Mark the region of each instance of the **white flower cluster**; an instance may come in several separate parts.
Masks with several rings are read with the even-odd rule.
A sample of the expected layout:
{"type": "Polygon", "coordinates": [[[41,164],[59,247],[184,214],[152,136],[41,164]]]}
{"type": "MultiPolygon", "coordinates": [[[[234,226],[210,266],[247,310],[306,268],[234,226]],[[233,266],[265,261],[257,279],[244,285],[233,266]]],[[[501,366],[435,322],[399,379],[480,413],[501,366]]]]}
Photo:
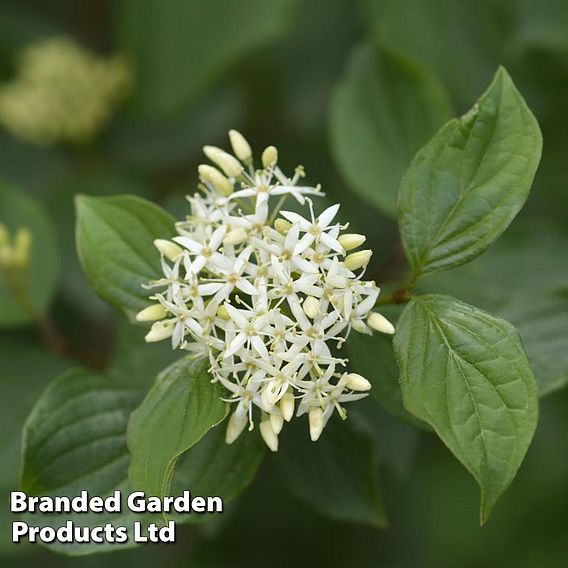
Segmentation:
{"type": "Polygon", "coordinates": [[[287,177],[277,165],[277,149],[270,145],[262,154],[262,168],[255,171],[250,146],[240,132],[229,131],[234,156],[216,147],[206,146],[203,152],[218,167],[199,165],[201,193],[188,197],[192,213],[176,225],[178,235],[171,240],[157,240],[155,244],[162,256],[163,277],[147,286],[162,290],[151,297],[158,302],[139,313],[137,320],[155,322],[145,339],[150,342],[171,338],[173,347],[201,353],[209,358],[213,380],[218,381],[228,390],[226,401],[235,405],[228,423],[226,441],[231,444],[248,424],[253,428],[253,407],[260,408],[260,432],[269,449],[277,451],[279,434],[285,421],[290,421],[296,409],[297,416],[308,414],[311,439],[317,440],[335,408],[344,419],[343,403],[363,398],[372,385],[360,375],[342,371],[348,360],[336,355],[352,328],[361,333],[371,333],[370,328],[393,334],[395,329],[383,316],[373,311],[379,292],[374,282],[361,280],[371,254],[370,250],[347,253],[363,244],[365,236],[341,233],[344,228],[335,219],[339,205],[333,205],[316,216],[310,196],[321,195],[320,188],[299,185],[304,170],[298,166],[293,177],[287,177]],[[305,216],[279,209],[290,194],[308,210],[305,216]],[[274,208],[270,200],[274,197],[280,199],[274,208]]]}

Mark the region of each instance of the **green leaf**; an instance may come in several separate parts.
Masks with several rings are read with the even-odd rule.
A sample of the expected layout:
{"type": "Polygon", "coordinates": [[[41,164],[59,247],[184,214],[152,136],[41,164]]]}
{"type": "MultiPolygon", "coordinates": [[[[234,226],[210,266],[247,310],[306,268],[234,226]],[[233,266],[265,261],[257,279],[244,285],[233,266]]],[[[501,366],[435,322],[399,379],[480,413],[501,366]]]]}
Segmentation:
{"type": "MultiPolygon", "coordinates": [[[[194,446],[181,457],[177,464],[172,485],[172,494],[177,495],[188,489],[195,495],[210,496],[217,495],[222,497],[225,504],[239,494],[251,483],[266,452],[266,446],[256,431],[251,433],[245,432],[231,445],[225,444],[225,428],[218,427],[212,429],[194,446]]],[[[179,522],[200,522],[211,519],[214,515],[203,514],[198,516],[186,515],[180,515],[174,518],[179,522]]]]}
{"type": "MultiPolygon", "coordinates": [[[[30,494],[75,496],[85,489],[92,496],[106,496],[119,489],[124,499],[133,489],[128,479],[129,455],[126,441],[127,421],[132,411],[140,401],[140,392],[88,370],[72,369],[53,381],[38,400],[25,425],[23,446],[22,489],[30,494]]],[[[220,495],[226,503],[243,490],[252,480],[264,453],[264,446],[256,435],[243,436],[232,446],[224,444],[223,429],[215,429],[208,432],[182,459],[173,481],[173,495],[181,494],[182,490],[189,489],[193,495],[220,495]]],[[[127,510],[123,499],[123,511],[118,514],[47,514],[35,513],[27,519],[34,525],[59,527],[69,519],[82,526],[99,526],[109,522],[116,526],[123,525],[131,528],[134,520],[160,522],[161,516],[134,514],[127,510]]],[[[52,543],[49,547],[60,553],[75,556],[115,550],[117,545],[88,543],[82,544],[52,543]]],[[[29,404],[29,397],[21,391],[5,414],[7,421],[14,421],[23,406],[29,404]]],[[[174,519],[180,523],[212,520],[214,515],[194,515],[178,514],[174,519]]],[[[28,351],[26,355],[29,362],[43,363],[44,368],[52,368],[48,360],[28,351]]],[[[3,473],[10,474],[11,490],[16,486],[17,467],[4,469],[3,473]]],[[[16,436],[9,441],[9,454],[20,454],[16,436]]],[[[4,361],[13,361],[8,355],[0,363],[0,371],[9,370],[4,361]]],[[[11,346],[14,356],[24,356],[24,351],[11,346]]],[[[5,384],[6,393],[17,392],[10,384],[5,384]]],[[[25,383],[26,392],[36,392],[25,383]]],[[[18,367],[21,371],[28,368],[20,363],[18,367]]],[[[137,545],[131,541],[125,546],[130,547],[137,545]]]]}
{"type": "Polygon", "coordinates": [[[0,444],[0,551],[14,552],[14,545],[11,540],[11,523],[17,518],[9,510],[9,492],[14,490],[19,485],[20,467],[21,433],[25,420],[38,397],[50,378],[60,373],[66,367],[66,362],[51,355],[32,345],[17,342],[3,338],[0,344],[0,387],[2,394],[0,401],[0,430],[2,437],[0,444]]]}
{"type": "MultiPolygon", "coordinates": [[[[31,495],[63,495],[74,496],[86,489],[90,495],[108,496],[115,490],[121,490],[126,494],[130,492],[127,476],[129,458],[126,443],[126,425],[128,416],[139,400],[139,394],[91,371],[79,369],[73,369],[54,380],[43,393],[30,414],[24,427],[22,451],[23,458],[21,486],[23,491],[31,495]]],[[[140,516],[123,509],[121,514],[43,514],[35,513],[28,521],[35,525],[59,527],[70,519],[82,526],[100,526],[110,521],[116,526],[128,526],[140,516]]],[[[68,555],[81,555],[136,546],[131,540],[126,545],[85,543],[53,543],[48,547],[68,555]]]]}
{"type": "Polygon", "coordinates": [[[210,0],[206,2],[189,2],[185,0],[171,0],[165,10],[160,0],[121,0],[117,5],[118,33],[121,44],[133,59],[136,72],[136,94],[138,106],[145,114],[152,115],[169,113],[194,100],[228,67],[249,54],[281,36],[288,28],[296,2],[292,0],[274,0],[268,3],[263,0],[242,0],[230,4],[223,0],[210,0]]]}
{"type": "Polygon", "coordinates": [[[563,261],[568,247],[568,237],[552,224],[519,219],[489,250],[474,262],[460,267],[447,273],[432,274],[418,284],[417,289],[423,292],[431,290],[455,296],[469,303],[479,306],[488,311],[497,313],[515,297],[524,297],[529,304],[535,297],[561,290],[568,290],[568,264],[563,261]]]}
{"type": "Polygon", "coordinates": [[[544,396],[568,385],[568,295],[556,295],[528,300],[524,298],[518,298],[512,301],[501,310],[501,315],[514,324],[522,338],[531,366],[535,375],[540,396],[544,396]]]}
{"type": "Polygon", "coordinates": [[[429,72],[417,62],[384,49],[375,49],[367,44],[354,50],[345,75],[336,87],[331,108],[331,141],[335,159],[351,187],[370,204],[394,216],[397,211],[397,196],[401,176],[415,153],[451,115],[449,100],[443,88],[429,72]]]}
{"type": "Polygon", "coordinates": [[[415,275],[448,269],[466,263],[482,253],[501,235],[522,207],[528,195],[541,156],[542,138],[536,120],[505,70],[500,68],[490,86],[470,111],[460,118],[449,122],[418,152],[402,180],[399,197],[399,224],[404,247],[415,275]]]}
{"type": "Polygon", "coordinates": [[[441,439],[477,480],[481,489],[481,523],[486,521],[495,503],[514,478],[532,439],[536,427],[538,411],[536,384],[528,363],[526,355],[515,328],[507,322],[447,296],[430,295],[416,297],[407,305],[399,321],[394,345],[400,368],[404,402],[410,412],[433,427],[441,439]]]}
{"type": "Polygon", "coordinates": [[[568,243],[566,236],[549,223],[532,222],[517,222],[478,260],[446,273],[432,275],[419,284],[417,289],[422,292],[432,290],[457,297],[506,319],[515,325],[524,343],[539,389],[539,395],[543,396],[564,386],[568,381],[568,319],[565,297],[559,294],[568,292],[568,266],[564,261],[568,243]]]}
{"type": "MultiPolygon", "coordinates": [[[[59,262],[56,239],[52,224],[47,214],[39,203],[23,192],[8,184],[0,182],[0,224],[4,224],[12,237],[19,228],[27,227],[31,232],[32,240],[30,264],[26,280],[29,299],[34,311],[41,313],[46,311],[55,291],[58,276],[59,262]]],[[[24,309],[13,297],[7,287],[3,276],[0,271],[0,327],[19,325],[30,322],[32,317],[29,311],[24,309]]]]}
{"type": "Polygon", "coordinates": [[[398,419],[381,408],[373,398],[368,397],[358,402],[349,409],[349,419],[361,429],[369,434],[374,442],[379,463],[387,466],[392,474],[399,479],[408,479],[415,464],[421,435],[420,431],[406,422],[398,419]]]}
{"type": "MultiPolygon", "coordinates": [[[[384,408],[393,415],[419,427],[429,429],[427,425],[418,420],[407,411],[403,404],[401,387],[399,381],[399,371],[396,361],[391,337],[380,333],[375,333],[371,336],[354,332],[350,334],[345,346],[349,360],[349,370],[360,374],[372,383],[370,395],[384,408]]],[[[396,322],[402,310],[399,306],[382,306],[381,313],[387,317],[396,326],[396,322]]]]}
{"type": "Polygon", "coordinates": [[[192,360],[185,358],[175,363],[158,376],[155,384],[142,403],[131,416],[128,427],[128,446],[132,457],[128,475],[133,486],[149,495],[161,497],[168,495],[176,462],[181,455],[199,441],[208,431],[225,417],[226,406],[221,399],[223,395],[222,388],[217,384],[212,384],[207,369],[208,363],[200,359],[192,360]]]}
{"type": "Polygon", "coordinates": [[[117,317],[115,324],[114,348],[106,372],[108,376],[146,391],[151,387],[156,377],[160,372],[179,358],[179,351],[173,350],[170,341],[163,341],[151,343],[145,343],[144,338],[148,330],[143,327],[134,325],[124,318],[117,317]]]}
{"type": "Polygon", "coordinates": [[[94,289],[103,299],[117,307],[131,317],[149,304],[148,293],[141,285],[161,275],[159,254],[153,245],[153,239],[171,237],[174,233],[174,219],[166,212],[150,202],[134,196],[92,197],[81,195],[76,198],[77,224],[77,244],[79,257],[84,270],[94,289]]]}
{"type": "Polygon", "coordinates": [[[490,79],[496,66],[504,60],[507,55],[508,44],[513,38],[517,16],[517,0],[478,0],[474,2],[450,0],[407,0],[403,2],[396,0],[362,0],[363,20],[376,40],[417,59],[434,71],[447,87],[460,108],[464,108],[490,79]]]}
{"type": "Polygon", "coordinates": [[[372,438],[367,433],[357,430],[348,422],[342,422],[333,417],[326,426],[320,439],[316,443],[310,442],[306,424],[294,425],[293,444],[289,451],[281,450],[278,456],[284,482],[295,495],[306,502],[323,515],[340,521],[361,523],[383,528],[387,523],[379,487],[377,458],[372,438]]]}

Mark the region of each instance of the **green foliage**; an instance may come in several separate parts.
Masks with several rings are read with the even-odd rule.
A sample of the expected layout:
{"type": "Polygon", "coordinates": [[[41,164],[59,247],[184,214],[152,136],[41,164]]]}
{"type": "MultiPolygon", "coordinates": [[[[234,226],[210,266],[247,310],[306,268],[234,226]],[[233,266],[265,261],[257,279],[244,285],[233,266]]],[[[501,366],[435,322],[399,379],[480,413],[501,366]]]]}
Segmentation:
{"type": "Polygon", "coordinates": [[[18,519],[9,511],[8,493],[18,487],[20,470],[21,431],[27,416],[49,379],[62,371],[67,366],[65,362],[45,352],[36,346],[17,341],[4,339],[0,344],[0,386],[2,393],[0,400],[0,429],[2,436],[0,443],[0,491],[2,496],[0,502],[0,551],[13,552],[13,545],[11,541],[11,522],[18,519]]]}
{"type": "Polygon", "coordinates": [[[362,0],[363,14],[373,38],[390,47],[417,58],[436,73],[439,78],[445,82],[461,109],[471,101],[472,94],[480,92],[490,79],[497,65],[502,62],[507,52],[507,45],[514,35],[517,0],[478,0],[474,3],[457,0],[411,0],[404,2],[393,0],[362,0]]]}
{"type": "Polygon", "coordinates": [[[367,433],[358,431],[335,418],[328,423],[320,440],[316,443],[311,442],[305,432],[294,432],[292,451],[287,451],[279,462],[281,466],[283,479],[293,493],[305,501],[321,514],[334,519],[367,524],[377,527],[385,527],[386,517],[378,483],[378,464],[372,439],[367,433]]]}
{"type": "Polygon", "coordinates": [[[0,183],[0,223],[6,226],[12,237],[17,230],[24,227],[30,230],[32,237],[30,263],[25,275],[24,294],[30,305],[26,309],[14,297],[0,274],[0,327],[14,326],[28,323],[34,319],[34,313],[42,314],[47,310],[56,288],[59,269],[59,258],[54,230],[48,215],[41,204],[22,191],[7,183],[0,183]]]}
{"type": "Polygon", "coordinates": [[[357,48],[350,58],[346,74],[337,85],[331,108],[331,142],[336,160],[353,190],[357,192],[370,204],[393,216],[397,214],[397,195],[401,176],[414,154],[451,115],[449,101],[444,89],[425,67],[409,58],[383,48],[375,49],[368,44],[357,48]]]}
{"type": "Polygon", "coordinates": [[[153,245],[154,239],[172,236],[174,229],[174,220],[168,213],[146,200],[132,196],[118,196],[103,198],[84,196],[78,196],[76,200],[77,220],[77,247],[82,266],[95,291],[104,299],[120,309],[131,317],[149,304],[148,293],[141,286],[161,274],[159,254],[153,245]]]}
{"type": "MultiPolygon", "coordinates": [[[[139,393],[132,389],[117,384],[93,372],[80,369],[72,369],[53,381],[39,399],[27,420],[24,428],[22,450],[23,459],[21,484],[22,490],[31,495],[77,495],[84,489],[92,495],[107,496],[115,490],[129,491],[127,472],[129,458],[126,443],[126,425],[129,415],[139,400],[139,393]]],[[[107,522],[128,526],[136,519],[135,515],[124,509],[120,515],[87,513],[83,514],[34,514],[32,523],[47,526],[61,526],[70,518],[82,526],[98,526],[107,522]]],[[[118,547],[110,543],[101,544],[55,543],[49,546],[67,555],[82,555],[118,547]]]]}
{"type": "Polygon", "coordinates": [[[541,154],[542,140],[538,124],[505,70],[501,68],[488,89],[467,114],[446,124],[428,144],[418,152],[402,180],[399,198],[399,220],[401,235],[407,256],[415,275],[443,270],[464,264],[482,253],[507,227],[526,201],[541,154]]]}
{"type": "Polygon", "coordinates": [[[210,0],[206,2],[189,2],[185,0],[173,0],[165,10],[157,0],[121,0],[117,7],[118,35],[121,43],[134,60],[137,77],[135,92],[139,109],[150,115],[157,115],[175,111],[201,94],[210,83],[226,68],[251,52],[278,38],[287,28],[295,6],[295,0],[274,0],[269,3],[259,0],[242,0],[237,3],[228,3],[222,0],[210,0]],[[188,56],[191,60],[191,72],[180,74],[179,70],[187,66],[188,56]]]}
{"type": "MultiPolygon", "coordinates": [[[[208,431],[199,442],[182,455],[177,463],[172,485],[172,494],[177,495],[183,490],[190,489],[193,495],[221,495],[225,503],[239,494],[251,483],[266,451],[266,447],[257,432],[241,435],[232,445],[227,445],[224,440],[225,432],[224,428],[218,427],[208,431]]],[[[197,522],[207,518],[207,515],[187,517],[186,522],[197,522]]],[[[178,515],[177,520],[184,520],[178,515]]]]}
{"type": "Polygon", "coordinates": [[[481,488],[481,523],[486,521],[496,501],[511,482],[519,467],[534,434],[538,411],[536,385],[518,334],[512,325],[489,314],[447,296],[430,295],[414,298],[405,309],[400,319],[395,342],[396,355],[401,369],[401,384],[405,406],[419,418],[429,423],[454,454],[474,476],[481,488]]]}
{"type": "Polygon", "coordinates": [[[129,477],[133,486],[149,495],[161,497],[168,495],[176,462],[181,455],[197,443],[208,431],[225,417],[226,411],[225,404],[220,400],[224,393],[218,384],[211,384],[206,363],[202,360],[192,360],[185,358],[173,364],[160,375],[142,403],[131,416],[128,428],[128,445],[132,459],[129,470],[129,477]]]}

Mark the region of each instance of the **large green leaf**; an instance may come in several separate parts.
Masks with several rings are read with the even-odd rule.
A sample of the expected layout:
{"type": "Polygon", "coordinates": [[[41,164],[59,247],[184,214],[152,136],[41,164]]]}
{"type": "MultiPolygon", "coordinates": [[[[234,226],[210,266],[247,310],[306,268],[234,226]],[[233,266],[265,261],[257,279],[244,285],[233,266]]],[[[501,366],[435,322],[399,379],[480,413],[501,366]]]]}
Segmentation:
{"type": "MultiPolygon", "coordinates": [[[[27,227],[31,232],[32,238],[30,265],[26,281],[27,293],[33,310],[42,313],[47,309],[54,293],[58,276],[59,258],[54,230],[49,217],[40,204],[20,190],[6,183],[0,183],[0,223],[6,226],[12,237],[19,228],[27,227]]],[[[13,297],[0,273],[0,327],[17,325],[27,323],[33,318],[29,310],[24,309],[13,297]]]]}
{"type": "Polygon", "coordinates": [[[210,83],[228,67],[252,51],[277,38],[287,30],[295,5],[295,0],[274,0],[269,3],[262,0],[241,0],[237,2],[227,2],[223,0],[210,0],[206,2],[182,0],[170,0],[165,10],[160,0],[121,0],[117,3],[118,34],[123,47],[133,59],[136,73],[136,96],[139,108],[147,114],[161,114],[174,111],[203,93],[210,83]]]}
{"type": "Polygon", "coordinates": [[[37,398],[49,380],[61,372],[66,367],[66,362],[51,355],[32,345],[4,339],[0,342],[0,387],[2,394],[0,401],[0,431],[2,435],[0,442],[0,552],[18,553],[18,549],[11,541],[11,523],[16,519],[9,509],[9,492],[17,488],[19,482],[20,468],[21,433],[25,420],[37,398]]]}
{"type": "MultiPolygon", "coordinates": [[[[119,489],[128,495],[130,488],[127,477],[127,470],[129,458],[126,443],[126,424],[130,413],[140,399],[138,392],[120,385],[93,372],[80,369],[73,369],[65,373],[50,384],[36,404],[24,426],[22,453],[23,457],[21,485],[22,490],[31,495],[63,495],[74,496],[86,489],[91,496],[97,495],[104,497],[119,489]]],[[[123,512],[119,514],[36,514],[28,520],[33,525],[61,527],[69,518],[82,526],[99,526],[111,521],[116,526],[131,526],[136,516],[123,508],[123,512]]],[[[59,552],[70,555],[80,555],[133,546],[134,542],[130,541],[126,545],[85,543],[54,543],[49,546],[59,552]]]]}
{"type": "Polygon", "coordinates": [[[416,61],[385,50],[365,45],[357,48],[352,55],[346,73],[336,88],[331,109],[331,141],[336,161],[353,189],[369,203],[394,216],[397,211],[397,196],[401,176],[415,153],[451,115],[449,100],[441,85],[416,61]]]}
{"type": "Polygon", "coordinates": [[[362,5],[366,23],[377,40],[418,60],[433,70],[449,89],[460,108],[464,108],[489,80],[496,66],[504,61],[508,43],[514,35],[518,0],[478,0],[471,2],[464,0],[374,0],[363,0],[362,5]]]}
{"type": "Polygon", "coordinates": [[[153,244],[153,239],[170,237],[175,233],[174,220],[168,213],[150,202],[134,196],[92,197],[81,195],[76,198],[77,224],[77,244],[79,257],[84,270],[94,289],[101,297],[131,316],[149,304],[148,293],[141,285],[161,275],[159,255],[153,244]]]}
{"type": "Polygon", "coordinates": [[[429,295],[415,297],[405,309],[398,323],[395,347],[400,368],[404,403],[409,411],[432,426],[443,441],[476,479],[481,489],[481,523],[486,521],[495,503],[514,478],[532,439],[536,427],[538,411],[536,384],[518,334],[512,324],[447,296],[429,295]]]}
{"type": "Polygon", "coordinates": [[[411,266],[416,275],[447,269],[466,263],[480,254],[503,233],[523,205],[528,195],[541,156],[542,138],[536,120],[505,70],[500,68],[488,89],[468,113],[447,123],[426,146],[418,152],[402,180],[399,197],[399,220],[402,239],[411,266]]]}
{"type": "Polygon", "coordinates": [[[281,449],[278,456],[284,482],[294,494],[306,502],[323,515],[337,520],[361,523],[382,527],[386,525],[386,516],[380,492],[378,477],[378,463],[372,438],[349,423],[340,421],[337,417],[332,417],[317,443],[311,442],[305,424],[294,425],[291,440],[293,444],[288,451],[281,449]]]}
{"type": "Polygon", "coordinates": [[[149,495],[161,497],[168,495],[176,462],[182,454],[197,443],[208,431],[225,417],[226,405],[222,402],[223,390],[218,384],[212,384],[207,369],[208,363],[202,359],[184,358],[167,368],[157,379],[155,384],[142,403],[131,416],[128,427],[128,446],[132,457],[128,475],[133,486],[149,495]]]}

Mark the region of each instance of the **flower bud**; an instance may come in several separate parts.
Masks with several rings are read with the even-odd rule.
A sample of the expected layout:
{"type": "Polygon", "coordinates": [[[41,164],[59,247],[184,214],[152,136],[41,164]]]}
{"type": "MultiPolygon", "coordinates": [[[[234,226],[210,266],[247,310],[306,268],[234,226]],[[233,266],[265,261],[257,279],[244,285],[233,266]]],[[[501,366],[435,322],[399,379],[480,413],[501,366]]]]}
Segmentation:
{"type": "Polygon", "coordinates": [[[151,343],[161,341],[168,338],[172,336],[174,328],[174,320],[168,320],[164,321],[159,321],[154,324],[147,335],[145,337],[145,342],[151,343]]]}
{"type": "Polygon", "coordinates": [[[246,412],[242,412],[234,411],[230,417],[228,421],[225,440],[227,444],[232,444],[240,435],[244,429],[246,425],[248,420],[246,412]]]}
{"type": "Polygon", "coordinates": [[[236,130],[233,129],[229,131],[229,137],[232,148],[234,153],[239,160],[246,164],[251,162],[252,158],[252,151],[250,146],[248,142],[242,134],[236,130]]]}
{"type": "Polygon", "coordinates": [[[260,424],[260,432],[263,439],[269,448],[272,452],[276,452],[278,449],[278,438],[272,427],[271,422],[267,414],[263,412],[260,424]]]}
{"type": "Polygon", "coordinates": [[[308,317],[312,319],[316,317],[320,310],[320,303],[318,299],[312,296],[307,296],[303,303],[303,307],[304,311],[308,317]]]}
{"type": "Polygon", "coordinates": [[[356,373],[348,373],[345,378],[345,386],[350,389],[356,391],[367,391],[371,389],[371,383],[366,379],[362,376],[356,373]]]}
{"type": "Polygon", "coordinates": [[[357,270],[367,265],[372,255],[372,251],[369,249],[364,250],[349,254],[345,259],[344,263],[345,267],[352,271],[357,270]]]}
{"type": "Polygon", "coordinates": [[[262,163],[264,168],[272,167],[276,165],[278,160],[278,152],[276,146],[269,146],[262,152],[262,163]]]}
{"type": "Polygon", "coordinates": [[[382,315],[376,312],[372,312],[369,316],[367,320],[367,324],[372,328],[377,331],[388,334],[393,335],[395,332],[395,328],[391,322],[386,318],[382,315]]]}
{"type": "Polygon", "coordinates": [[[163,239],[156,239],[153,243],[160,253],[162,255],[174,262],[178,256],[183,253],[183,249],[179,246],[171,241],[163,239]]]}
{"type": "Polygon", "coordinates": [[[343,234],[338,237],[338,241],[345,251],[348,251],[356,248],[362,245],[366,240],[366,236],[359,234],[343,234]]]}
{"type": "Polygon", "coordinates": [[[205,164],[198,165],[198,172],[202,180],[212,186],[221,194],[225,196],[230,195],[233,191],[233,184],[223,174],[213,167],[205,164]]]}
{"type": "Polygon", "coordinates": [[[223,303],[218,308],[216,314],[222,319],[226,321],[230,320],[230,316],[226,307],[223,303]]]}
{"type": "Polygon", "coordinates": [[[323,412],[321,408],[317,407],[310,410],[309,413],[309,419],[310,437],[313,442],[318,440],[322,432],[324,427],[324,423],[323,412]]]}
{"type": "Polygon", "coordinates": [[[226,246],[234,245],[238,245],[246,241],[248,237],[248,235],[245,229],[241,227],[232,230],[228,232],[223,240],[223,244],[226,246]]]}
{"type": "Polygon", "coordinates": [[[274,227],[276,231],[282,235],[286,235],[292,226],[292,224],[284,219],[280,218],[277,218],[274,223],[274,227]]]}
{"type": "Polygon", "coordinates": [[[242,164],[233,156],[214,146],[204,146],[203,150],[206,156],[222,170],[229,177],[236,178],[240,176],[243,170],[242,164]]]}
{"type": "Polygon", "coordinates": [[[29,264],[32,239],[31,231],[25,227],[18,230],[15,236],[13,249],[12,264],[17,267],[21,268],[25,267],[29,264]]]}
{"type": "Polygon", "coordinates": [[[272,429],[277,436],[281,431],[283,427],[284,420],[281,414],[274,414],[270,413],[269,416],[270,422],[272,429]]]}
{"type": "Polygon", "coordinates": [[[280,401],[280,409],[283,417],[288,423],[292,419],[294,411],[295,402],[294,395],[290,392],[286,392],[282,397],[280,401]]]}
{"type": "Polygon", "coordinates": [[[136,318],[137,321],[142,322],[156,321],[165,318],[168,314],[167,310],[160,304],[158,303],[144,309],[137,313],[136,318]]]}

